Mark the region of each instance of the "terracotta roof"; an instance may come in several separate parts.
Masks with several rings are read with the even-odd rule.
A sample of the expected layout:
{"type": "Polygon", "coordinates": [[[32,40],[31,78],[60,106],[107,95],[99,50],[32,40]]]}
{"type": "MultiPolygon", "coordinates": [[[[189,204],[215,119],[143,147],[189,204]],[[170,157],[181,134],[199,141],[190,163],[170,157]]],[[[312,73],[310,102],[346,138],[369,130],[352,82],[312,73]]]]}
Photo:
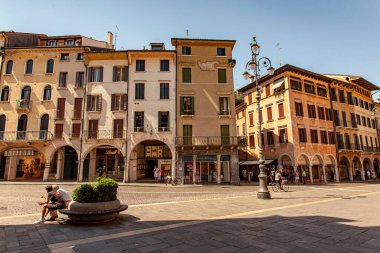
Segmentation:
{"type": "Polygon", "coordinates": [[[181,40],[196,41],[221,41],[232,42],[236,42],[236,40],[219,39],[208,39],[192,38],[171,38],[172,42],[174,40],[181,40]]]}
{"type": "Polygon", "coordinates": [[[376,85],[363,78],[364,77],[350,75],[332,74],[328,74],[324,75],[326,76],[333,79],[346,82],[347,83],[352,83],[360,86],[371,91],[375,90],[379,90],[380,88],[376,85]]]}

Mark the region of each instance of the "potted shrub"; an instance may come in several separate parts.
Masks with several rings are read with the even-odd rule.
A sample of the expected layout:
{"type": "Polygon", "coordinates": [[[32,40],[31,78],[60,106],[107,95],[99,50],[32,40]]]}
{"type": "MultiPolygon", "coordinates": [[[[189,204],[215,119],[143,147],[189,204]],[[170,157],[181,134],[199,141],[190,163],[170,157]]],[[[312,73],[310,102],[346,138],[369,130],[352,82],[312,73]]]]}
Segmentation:
{"type": "Polygon", "coordinates": [[[118,185],[116,181],[110,178],[97,178],[94,183],[80,185],[74,190],[72,195],[73,201],[69,205],[67,210],[60,210],[60,212],[69,216],[70,220],[77,222],[102,222],[114,219],[118,216],[119,212],[127,209],[127,205],[121,205],[119,200],[117,198],[117,191],[118,185]]]}

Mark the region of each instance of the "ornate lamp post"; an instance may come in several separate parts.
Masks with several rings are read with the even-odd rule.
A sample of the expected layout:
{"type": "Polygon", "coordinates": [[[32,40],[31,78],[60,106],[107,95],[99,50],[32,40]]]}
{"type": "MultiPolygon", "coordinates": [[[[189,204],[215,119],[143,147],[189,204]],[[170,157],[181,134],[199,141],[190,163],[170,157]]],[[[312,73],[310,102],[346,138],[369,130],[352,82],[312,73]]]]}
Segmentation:
{"type": "Polygon", "coordinates": [[[244,78],[249,79],[256,84],[256,91],[257,111],[258,115],[257,117],[258,121],[257,122],[259,138],[259,167],[260,171],[259,178],[259,190],[257,195],[258,199],[270,199],[271,197],[270,193],[267,186],[267,176],[265,162],[263,156],[263,142],[261,132],[260,102],[261,97],[262,87],[259,85],[258,80],[260,77],[260,70],[263,68],[267,68],[268,74],[273,75],[275,70],[272,66],[269,58],[265,57],[258,58],[260,51],[260,47],[256,41],[256,37],[253,37],[253,41],[251,44],[252,58],[247,62],[246,67],[246,72],[243,73],[244,78]],[[249,72],[253,72],[252,74],[249,72]]]}

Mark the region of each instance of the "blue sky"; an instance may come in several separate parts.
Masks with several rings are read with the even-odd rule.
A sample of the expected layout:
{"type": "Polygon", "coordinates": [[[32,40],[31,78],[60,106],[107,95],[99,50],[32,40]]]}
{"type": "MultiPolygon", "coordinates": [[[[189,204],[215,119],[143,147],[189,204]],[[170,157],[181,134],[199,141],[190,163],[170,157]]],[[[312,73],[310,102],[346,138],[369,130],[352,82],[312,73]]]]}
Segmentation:
{"type": "Polygon", "coordinates": [[[116,0],[100,1],[82,1],[68,0],[64,1],[16,0],[12,1],[0,0],[1,7],[0,30],[12,30],[26,32],[44,33],[50,35],[80,34],[104,41],[108,30],[115,31],[115,24],[119,27],[117,45],[118,49],[140,49],[152,42],[165,42],[167,48],[171,48],[170,37],[184,37],[188,28],[190,37],[199,38],[237,39],[233,57],[238,61],[234,71],[235,87],[240,88],[248,82],[240,76],[244,71],[244,66],[250,57],[249,43],[255,33],[262,50],[261,54],[270,58],[275,67],[287,63],[320,73],[334,73],[359,75],[380,86],[380,1],[376,0],[284,0],[199,0],[185,1],[179,0],[141,1],[120,1],[116,0]],[[275,46],[279,42],[281,49],[275,46]]]}

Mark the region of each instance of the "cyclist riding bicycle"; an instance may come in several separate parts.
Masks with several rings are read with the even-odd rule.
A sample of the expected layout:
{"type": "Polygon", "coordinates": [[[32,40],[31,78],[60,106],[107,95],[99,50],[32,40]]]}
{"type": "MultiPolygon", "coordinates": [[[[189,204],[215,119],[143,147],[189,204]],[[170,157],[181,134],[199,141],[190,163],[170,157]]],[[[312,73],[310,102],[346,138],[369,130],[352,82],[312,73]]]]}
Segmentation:
{"type": "Polygon", "coordinates": [[[283,188],[282,185],[283,178],[280,171],[278,169],[275,174],[275,180],[276,184],[280,187],[281,190],[283,188]]]}

